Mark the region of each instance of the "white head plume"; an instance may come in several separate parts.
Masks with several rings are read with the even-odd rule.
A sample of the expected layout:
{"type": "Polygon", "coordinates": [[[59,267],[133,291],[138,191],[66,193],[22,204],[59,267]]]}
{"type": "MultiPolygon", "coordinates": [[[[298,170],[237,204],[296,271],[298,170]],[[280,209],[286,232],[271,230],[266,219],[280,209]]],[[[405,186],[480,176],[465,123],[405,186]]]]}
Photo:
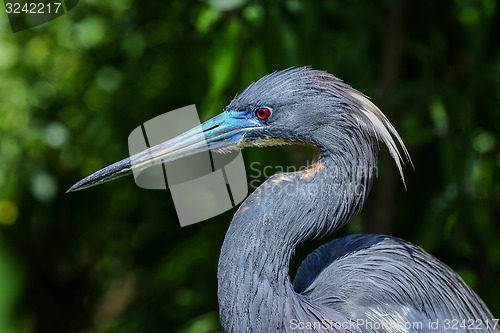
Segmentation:
{"type": "Polygon", "coordinates": [[[376,105],[372,102],[364,95],[354,90],[351,90],[347,92],[360,106],[360,114],[355,114],[355,117],[361,126],[374,134],[377,139],[384,142],[388,148],[390,153],[396,164],[402,179],[405,183],[402,167],[404,161],[399,150],[394,138],[395,137],[402,149],[407,160],[413,165],[409,153],[400,136],[396,130],[387,118],[376,105]]]}

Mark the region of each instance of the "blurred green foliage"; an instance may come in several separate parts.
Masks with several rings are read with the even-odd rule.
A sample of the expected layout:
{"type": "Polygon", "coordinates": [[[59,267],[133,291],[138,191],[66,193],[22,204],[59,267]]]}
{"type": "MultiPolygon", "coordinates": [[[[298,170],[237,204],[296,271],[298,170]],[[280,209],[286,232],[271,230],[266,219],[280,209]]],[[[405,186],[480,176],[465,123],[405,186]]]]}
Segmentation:
{"type": "MultiPolygon", "coordinates": [[[[79,179],[126,156],[128,132],[150,118],[185,105],[196,104],[204,120],[219,112],[237,92],[267,73],[292,66],[307,65],[329,71],[370,96],[389,117],[409,147],[415,169],[406,166],[406,193],[385,147],[381,147],[379,174],[363,212],[333,238],[356,232],[390,233],[419,245],[455,269],[483,298],[495,316],[500,316],[500,198],[500,49],[497,36],[500,29],[500,11],[495,0],[468,0],[290,1],[238,0],[174,1],[82,0],[71,12],[39,27],[13,34],[5,15],[0,26],[0,332],[220,332],[217,313],[216,270],[219,249],[234,210],[200,224],[180,229],[169,193],[139,189],[130,177],[77,193],[65,194],[65,190],[79,179]]],[[[273,166],[302,165],[311,157],[311,152],[294,146],[245,150],[245,160],[273,166]]],[[[322,240],[300,246],[292,267],[296,266],[322,240]]]]}

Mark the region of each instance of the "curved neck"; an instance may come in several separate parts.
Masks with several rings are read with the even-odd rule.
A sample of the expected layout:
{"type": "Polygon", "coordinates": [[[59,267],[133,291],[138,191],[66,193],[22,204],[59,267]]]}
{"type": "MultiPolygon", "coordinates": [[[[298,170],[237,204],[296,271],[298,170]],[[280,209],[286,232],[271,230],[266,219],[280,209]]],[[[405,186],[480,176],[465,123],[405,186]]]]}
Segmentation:
{"type": "Polygon", "coordinates": [[[372,183],[376,161],[376,151],[372,141],[368,141],[366,146],[359,146],[359,142],[365,142],[353,136],[342,145],[334,147],[319,147],[317,158],[309,167],[301,172],[278,174],[270,178],[245,200],[235,215],[226,235],[219,260],[218,275],[218,292],[221,322],[226,332],[243,332],[250,328],[255,332],[284,331],[290,327],[290,320],[304,318],[312,315],[311,309],[327,312],[330,319],[340,315],[309,301],[294,291],[289,276],[289,264],[297,244],[313,237],[320,237],[335,231],[342,226],[361,208],[372,183]]]}

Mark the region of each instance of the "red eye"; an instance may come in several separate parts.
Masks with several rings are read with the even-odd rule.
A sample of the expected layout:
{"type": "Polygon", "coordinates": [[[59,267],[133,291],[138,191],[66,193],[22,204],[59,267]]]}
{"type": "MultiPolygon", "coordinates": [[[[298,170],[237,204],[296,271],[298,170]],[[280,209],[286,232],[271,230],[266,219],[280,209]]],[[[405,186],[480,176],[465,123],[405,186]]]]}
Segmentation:
{"type": "Polygon", "coordinates": [[[271,111],[267,108],[259,108],[255,110],[255,114],[257,118],[264,120],[268,118],[271,114],[271,111]]]}

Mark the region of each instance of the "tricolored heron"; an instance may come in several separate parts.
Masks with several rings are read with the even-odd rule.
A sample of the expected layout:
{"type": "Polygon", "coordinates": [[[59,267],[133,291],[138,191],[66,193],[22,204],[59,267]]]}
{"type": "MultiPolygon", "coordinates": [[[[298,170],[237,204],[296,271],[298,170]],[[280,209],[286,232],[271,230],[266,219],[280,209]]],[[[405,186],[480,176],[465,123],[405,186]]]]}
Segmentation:
{"type": "MultiPolygon", "coordinates": [[[[453,270],[417,246],[395,237],[379,235],[355,235],[334,240],[320,247],[308,256],[301,265],[292,284],[289,275],[289,263],[297,245],[309,239],[332,233],[348,222],[351,217],[361,209],[372,184],[377,158],[377,139],[386,144],[402,176],[403,159],[394,138],[398,141],[405,156],[409,159],[408,153],[398,133],[379,109],[366,96],[326,72],[303,67],[275,72],[260,79],[234,98],[222,113],[201,125],[204,132],[190,131],[132,157],[138,169],[173,160],[208,149],[240,149],[244,147],[289,144],[309,145],[315,148],[314,161],[303,171],[277,174],[271,177],[246,199],[235,214],[224,240],[218,266],[218,295],[222,327],[228,332],[284,332],[293,331],[368,332],[499,332],[487,307],[453,270]],[[209,147],[202,145],[205,139],[209,147]]],[[[78,190],[131,173],[131,162],[127,158],[97,172],[74,185],[69,191],[78,190]]]]}

